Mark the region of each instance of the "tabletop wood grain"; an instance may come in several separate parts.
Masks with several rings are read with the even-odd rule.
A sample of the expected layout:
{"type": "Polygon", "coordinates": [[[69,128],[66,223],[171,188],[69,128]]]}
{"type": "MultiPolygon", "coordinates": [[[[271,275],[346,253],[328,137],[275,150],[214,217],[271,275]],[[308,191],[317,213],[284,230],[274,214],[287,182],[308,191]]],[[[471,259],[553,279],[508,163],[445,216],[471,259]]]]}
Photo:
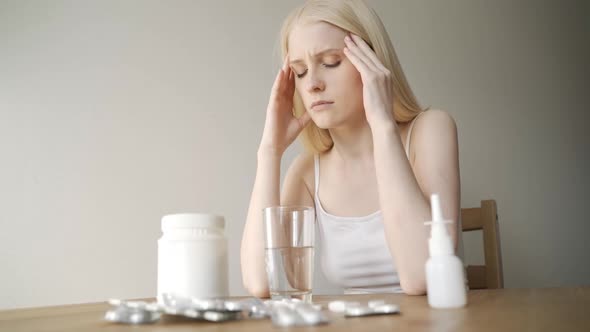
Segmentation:
{"type": "Polygon", "coordinates": [[[129,325],[109,323],[103,320],[104,314],[110,306],[106,303],[96,303],[0,311],[0,331],[18,332],[23,331],[147,331],[245,331],[258,332],[284,330],[307,331],[493,331],[590,331],[590,287],[571,288],[519,289],[479,290],[468,292],[468,306],[460,309],[433,309],[429,307],[425,296],[409,296],[402,294],[390,294],[314,296],[314,303],[325,304],[334,299],[364,302],[374,299],[380,299],[400,305],[401,314],[397,315],[349,318],[327,312],[332,321],[326,325],[307,327],[279,328],[273,326],[270,320],[244,320],[221,323],[211,323],[167,316],[156,324],[140,325],[129,325]]]}

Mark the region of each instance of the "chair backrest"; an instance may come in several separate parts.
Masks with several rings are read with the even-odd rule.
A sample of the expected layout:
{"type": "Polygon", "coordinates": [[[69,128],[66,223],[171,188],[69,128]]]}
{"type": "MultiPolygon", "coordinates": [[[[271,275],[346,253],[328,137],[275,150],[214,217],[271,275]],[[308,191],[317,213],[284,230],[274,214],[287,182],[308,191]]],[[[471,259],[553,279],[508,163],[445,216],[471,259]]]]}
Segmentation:
{"type": "Polygon", "coordinates": [[[482,230],[483,235],[484,255],[485,265],[473,265],[467,266],[467,278],[470,289],[492,289],[503,288],[503,274],[501,253],[496,200],[482,200],[481,207],[475,208],[465,208],[461,209],[462,232],[482,230]]]}

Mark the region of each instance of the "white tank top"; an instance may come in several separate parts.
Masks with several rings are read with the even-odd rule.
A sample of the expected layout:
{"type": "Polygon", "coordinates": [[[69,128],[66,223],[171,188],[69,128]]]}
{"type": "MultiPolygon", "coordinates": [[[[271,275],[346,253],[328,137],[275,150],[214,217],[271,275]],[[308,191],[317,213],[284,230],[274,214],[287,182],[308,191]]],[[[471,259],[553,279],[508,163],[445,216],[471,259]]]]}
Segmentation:
{"type": "MultiPolygon", "coordinates": [[[[321,249],[320,261],[323,272],[327,280],[336,285],[343,288],[346,294],[370,293],[401,292],[400,282],[395,263],[389,251],[385,236],[382,214],[380,210],[364,217],[343,217],[330,214],[323,209],[319,195],[319,171],[320,167],[319,156],[315,154],[314,159],[315,185],[315,193],[314,197],[321,249]]],[[[416,117],[412,122],[408,131],[405,150],[409,160],[409,150],[411,133],[416,117]]]]}

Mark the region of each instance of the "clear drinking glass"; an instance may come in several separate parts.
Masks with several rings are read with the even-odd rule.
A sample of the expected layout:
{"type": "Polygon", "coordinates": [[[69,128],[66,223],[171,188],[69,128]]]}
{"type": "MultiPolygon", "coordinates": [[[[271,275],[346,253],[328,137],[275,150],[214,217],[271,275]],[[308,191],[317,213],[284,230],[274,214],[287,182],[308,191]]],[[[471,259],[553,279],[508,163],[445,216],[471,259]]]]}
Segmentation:
{"type": "Polygon", "coordinates": [[[314,260],[314,225],[315,217],[313,208],[305,206],[275,206],[263,209],[263,217],[265,232],[265,256],[270,295],[272,299],[297,298],[311,304],[314,260]]]}

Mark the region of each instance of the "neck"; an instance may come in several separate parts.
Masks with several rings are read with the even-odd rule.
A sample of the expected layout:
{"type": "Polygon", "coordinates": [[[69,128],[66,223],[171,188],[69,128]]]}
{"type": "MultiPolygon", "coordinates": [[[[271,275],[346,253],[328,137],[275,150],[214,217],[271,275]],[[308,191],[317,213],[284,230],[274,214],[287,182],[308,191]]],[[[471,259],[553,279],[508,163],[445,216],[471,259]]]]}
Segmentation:
{"type": "Polygon", "coordinates": [[[373,163],[373,142],[371,129],[365,118],[364,121],[359,121],[353,124],[347,124],[346,126],[330,129],[330,134],[334,144],[332,149],[335,156],[345,163],[363,161],[373,163]]]}

